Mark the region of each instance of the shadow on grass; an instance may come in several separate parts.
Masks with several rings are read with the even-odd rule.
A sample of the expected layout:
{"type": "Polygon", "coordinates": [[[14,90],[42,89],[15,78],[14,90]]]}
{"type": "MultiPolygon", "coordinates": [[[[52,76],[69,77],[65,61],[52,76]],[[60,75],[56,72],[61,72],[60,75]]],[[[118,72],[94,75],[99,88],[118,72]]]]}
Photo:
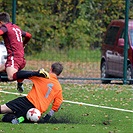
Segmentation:
{"type": "Polygon", "coordinates": [[[61,115],[57,117],[53,116],[50,120],[49,123],[57,124],[55,123],[59,124],[60,123],[64,124],[62,123],[69,124],[82,124],[80,123],[85,124],[89,123],[89,118],[87,121],[81,117],[79,118],[80,117],[75,117],[75,115],[70,114],[64,115],[66,114],[62,115],[61,115]]]}
{"type": "Polygon", "coordinates": [[[108,119],[104,119],[100,121],[99,120],[95,120],[91,121],[87,115],[82,117],[76,117],[75,115],[69,114],[70,115],[66,114],[68,115],[62,114],[64,115],[61,115],[57,117],[53,116],[48,123],[57,124],[87,124],[96,125],[94,124],[103,125],[110,125],[111,123],[112,122],[108,119]]]}
{"type": "Polygon", "coordinates": [[[61,123],[75,123],[75,122],[71,120],[73,119],[70,115],[69,117],[65,115],[64,116],[56,117],[53,116],[50,120],[49,123],[54,123],[52,124],[61,123]]]}
{"type": "MultiPolygon", "coordinates": [[[[53,124],[85,124],[98,125],[96,124],[101,125],[105,125],[106,126],[111,124],[110,120],[104,120],[100,122],[96,121],[90,121],[90,119],[87,119],[87,120],[80,117],[81,118],[75,118],[75,116],[69,115],[63,115],[61,116],[56,117],[54,116],[49,120],[50,121],[46,123],[53,124]]],[[[34,124],[34,122],[25,121],[25,122],[22,123],[29,124],[34,124]]],[[[12,123],[10,122],[2,122],[2,120],[0,120],[0,124],[3,123],[12,123]]],[[[39,124],[43,124],[45,123],[41,123],[39,124]]]]}

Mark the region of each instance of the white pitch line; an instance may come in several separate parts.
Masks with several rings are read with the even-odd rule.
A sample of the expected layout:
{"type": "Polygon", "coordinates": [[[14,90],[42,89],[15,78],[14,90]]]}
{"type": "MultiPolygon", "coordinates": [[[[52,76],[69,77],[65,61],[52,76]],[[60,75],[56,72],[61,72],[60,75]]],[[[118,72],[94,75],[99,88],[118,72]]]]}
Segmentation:
{"type": "MultiPolygon", "coordinates": [[[[15,87],[13,85],[11,86],[12,85],[8,86],[2,86],[1,84],[0,88],[10,88],[8,87],[13,88],[15,87]]],[[[103,88],[96,88],[93,90],[106,90],[103,88]]],[[[119,90],[119,88],[109,88],[111,89],[107,89],[110,90],[119,90]]],[[[133,91],[133,87],[131,89],[127,89],[125,90],[133,91]]],[[[90,89],[90,91],[91,91],[91,90],[90,89]]]]}
{"type": "MultiPolygon", "coordinates": [[[[110,107],[97,105],[84,103],[82,102],[76,102],[67,100],[63,100],[63,102],[70,103],[74,104],[83,105],[94,107],[102,108],[114,110],[120,111],[133,113],[133,110],[129,110],[118,108],[110,107]]],[[[12,92],[4,91],[0,90],[0,92],[7,94],[12,94],[22,96],[26,96],[27,94],[16,93],[12,92]]]]}
{"type": "Polygon", "coordinates": [[[121,111],[128,112],[132,112],[133,114],[133,110],[129,110],[117,108],[110,107],[97,105],[84,103],[80,102],[76,102],[65,100],[64,101],[64,102],[73,103],[74,104],[83,105],[95,107],[103,108],[108,109],[121,111]]]}
{"type": "Polygon", "coordinates": [[[4,91],[0,90],[0,92],[7,94],[12,94],[20,96],[26,96],[27,94],[16,93],[12,92],[4,91]]]}

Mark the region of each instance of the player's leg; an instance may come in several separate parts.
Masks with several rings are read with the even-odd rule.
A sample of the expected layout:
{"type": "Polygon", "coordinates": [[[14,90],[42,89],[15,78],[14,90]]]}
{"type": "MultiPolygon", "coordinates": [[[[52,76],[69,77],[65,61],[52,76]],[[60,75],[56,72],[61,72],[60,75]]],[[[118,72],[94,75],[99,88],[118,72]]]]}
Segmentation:
{"type": "MultiPolygon", "coordinates": [[[[23,69],[26,63],[24,59],[22,58],[16,58],[13,56],[9,57],[8,56],[7,61],[5,67],[6,67],[6,71],[8,75],[8,79],[10,80],[18,80],[16,78],[14,79],[14,76],[13,75],[19,70],[23,69]]],[[[16,81],[18,82],[17,85],[17,90],[21,93],[22,93],[24,89],[22,81],[24,80],[19,80],[20,81],[16,81]]]]}
{"type": "Polygon", "coordinates": [[[21,94],[24,90],[23,83],[22,84],[23,78],[22,80],[18,80],[15,78],[14,79],[14,75],[18,70],[16,68],[12,67],[7,67],[6,70],[8,77],[9,80],[14,81],[15,80],[17,80],[17,91],[18,90],[21,94]]]}
{"type": "Polygon", "coordinates": [[[14,81],[16,78],[18,82],[17,85],[17,90],[21,93],[22,93],[24,89],[22,81],[24,80],[22,79],[28,79],[29,77],[36,76],[40,77],[49,78],[49,73],[47,72],[43,69],[44,70],[40,69],[39,71],[29,71],[21,70],[16,73],[14,73],[13,77],[14,81]]]}
{"type": "Polygon", "coordinates": [[[9,107],[8,108],[6,104],[2,104],[4,105],[0,105],[0,114],[13,113],[13,112],[9,107]]]}
{"type": "Polygon", "coordinates": [[[21,58],[17,58],[11,57],[11,60],[8,61],[8,63],[6,63],[6,71],[8,75],[8,79],[11,80],[23,79],[28,78],[32,76],[38,76],[46,78],[49,78],[49,73],[44,70],[43,68],[38,71],[25,71],[21,70],[25,67],[26,61],[25,63],[25,59],[21,58]]]}
{"type": "Polygon", "coordinates": [[[13,112],[10,108],[5,105],[7,104],[2,104],[4,105],[0,105],[0,114],[6,114],[2,117],[2,121],[5,122],[11,122],[12,119],[14,119],[14,115],[7,115],[13,113],[13,112]]]}
{"type": "Polygon", "coordinates": [[[15,78],[18,79],[28,79],[29,77],[36,76],[40,77],[49,78],[49,73],[43,69],[38,70],[40,71],[29,71],[23,70],[19,71],[13,75],[15,80],[15,78]]]}
{"type": "Polygon", "coordinates": [[[15,118],[15,115],[14,115],[12,110],[8,107],[7,108],[6,104],[2,105],[0,107],[0,114],[4,114],[6,115],[3,115],[2,120],[4,122],[11,122],[11,120],[15,118]]]}
{"type": "Polygon", "coordinates": [[[4,115],[3,114],[2,121],[5,122],[10,122],[14,119],[17,118],[14,113],[8,113],[4,115]]]}
{"type": "Polygon", "coordinates": [[[14,125],[13,121],[14,119],[22,117],[26,120],[26,115],[27,111],[31,108],[35,108],[33,104],[25,97],[19,97],[15,99],[11,101],[10,100],[7,104],[6,102],[6,106],[10,108],[10,109],[14,112],[4,116],[4,121],[7,122],[12,122],[14,125]],[[13,119],[13,115],[10,114],[14,114],[15,117],[13,119]],[[11,119],[8,119],[8,115],[9,117],[11,119]]]}
{"type": "Polygon", "coordinates": [[[13,80],[14,80],[13,76],[15,72],[16,73],[18,70],[16,68],[12,67],[6,67],[6,71],[8,76],[8,79],[12,81],[13,80]]]}
{"type": "Polygon", "coordinates": [[[15,120],[17,120],[17,118],[24,117],[26,117],[26,114],[29,109],[34,107],[34,105],[25,97],[19,97],[15,99],[8,102],[7,103],[0,106],[0,114],[5,114],[2,119],[3,122],[12,122],[14,125],[15,120]]]}
{"type": "Polygon", "coordinates": [[[13,119],[16,119],[18,117],[15,115],[15,112],[13,110],[16,110],[15,108],[19,108],[15,105],[15,101],[17,102],[17,99],[13,100],[9,102],[7,104],[0,105],[0,114],[5,114],[3,115],[2,120],[3,122],[12,122],[13,119]],[[12,110],[12,109],[14,109],[12,110]],[[8,105],[7,104],[8,104],[8,105]]]}
{"type": "Polygon", "coordinates": [[[24,79],[28,79],[29,77],[36,76],[40,77],[49,78],[49,73],[44,70],[45,69],[41,69],[38,71],[29,71],[21,70],[14,74],[13,77],[14,80],[17,79],[18,83],[17,85],[19,86],[17,88],[20,93],[22,93],[24,89],[23,86],[22,80],[24,79]]]}
{"type": "MultiPolygon", "coordinates": [[[[0,82],[7,82],[16,80],[18,79],[14,79],[11,72],[13,72],[12,69],[15,69],[13,68],[9,69],[11,68],[7,68],[7,71],[9,71],[8,74],[5,72],[0,72],[0,82]],[[10,80],[8,77],[10,76],[10,80]],[[8,75],[9,73],[9,76],[8,75]]],[[[22,81],[24,80],[20,79],[19,78],[17,85],[17,90],[21,93],[22,93],[24,89],[22,81]]],[[[17,71],[13,71],[15,72],[17,71]]],[[[13,75],[14,75],[14,74],[13,73],[13,75]]]]}

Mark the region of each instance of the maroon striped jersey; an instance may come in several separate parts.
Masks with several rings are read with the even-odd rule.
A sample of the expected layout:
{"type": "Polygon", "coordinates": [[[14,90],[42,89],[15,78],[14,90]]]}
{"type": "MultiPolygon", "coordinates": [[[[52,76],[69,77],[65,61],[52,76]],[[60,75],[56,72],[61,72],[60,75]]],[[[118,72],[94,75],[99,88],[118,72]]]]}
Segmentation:
{"type": "Polygon", "coordinates": [[[30,40],[31,36],[31,34],[20,29],[20,27],[14,24],[10,23],[7,23],[3,25],[0,28],[0,35],[3,37],[5,44],[7,50],[8,56],[13,56],[19,58],[23,58],[24,56],[24,44],[25,44],[30,40]],[[22,39],[22,37],[25,37],[25,40],[22,39]]]}

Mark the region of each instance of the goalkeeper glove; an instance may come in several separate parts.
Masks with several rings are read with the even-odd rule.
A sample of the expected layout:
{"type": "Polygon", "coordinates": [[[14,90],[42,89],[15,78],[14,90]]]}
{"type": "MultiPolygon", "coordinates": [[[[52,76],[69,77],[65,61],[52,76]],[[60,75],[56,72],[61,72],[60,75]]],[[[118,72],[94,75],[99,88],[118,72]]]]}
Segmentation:
{"type": "Polygon", "coordinates": [[[52,116],[54,115],[54,111],[51,109],[48,114],[47,114],[42,118],[37,122],[39,123],[47,123],[51,117],[52,116]]]}

